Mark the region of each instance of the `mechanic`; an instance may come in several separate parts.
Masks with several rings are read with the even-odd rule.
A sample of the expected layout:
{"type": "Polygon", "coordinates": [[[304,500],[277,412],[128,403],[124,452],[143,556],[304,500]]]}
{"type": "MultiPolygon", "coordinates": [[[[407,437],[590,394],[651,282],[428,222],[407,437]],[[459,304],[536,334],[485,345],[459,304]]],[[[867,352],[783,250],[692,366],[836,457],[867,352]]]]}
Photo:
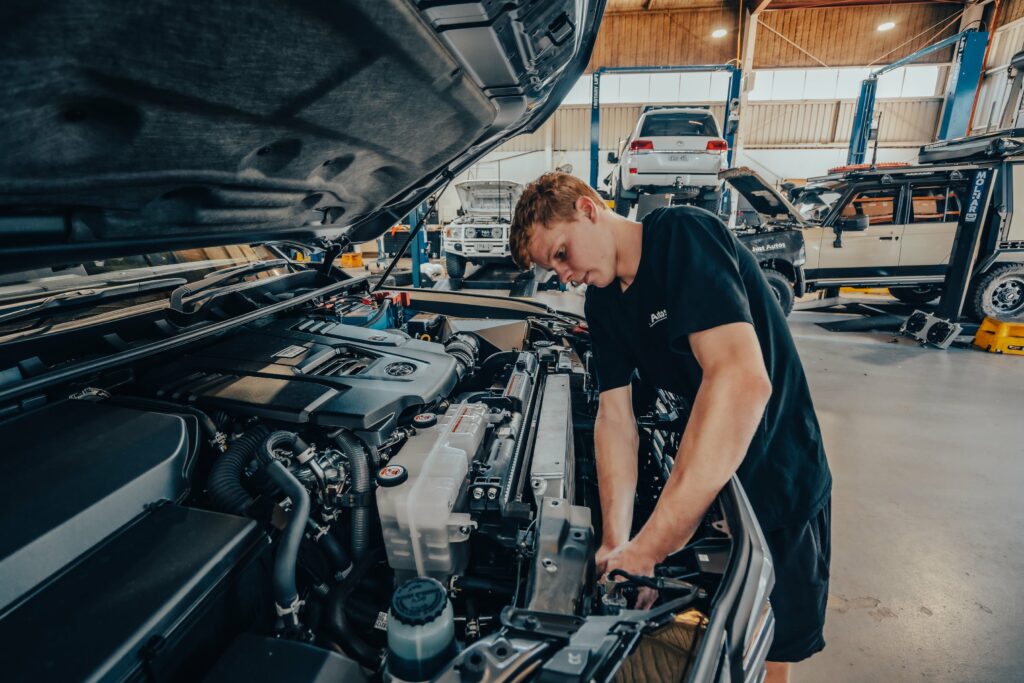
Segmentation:
{"type": "MultiPolygon", "coordinates": [[[[652,577],[655,565],[687,544],[711,503],[733,474],[738,475],[766,537],[777,575],[771,601],[776,618],[775,638],[768,656],[768,681],[788,681],[790,666],[824,648],[823,629],[829,577],[831,476],[804,372],[783,314],[754,257],[712,213],[693,207],[660,208],[638,223],[614,213],[591,187],[570,174],[548,173],[526,187],[516,207],[510,237],[513,256],[522,269],[535,264],[555,271],[562,282],[587,283],[585,311],[594,351],[600,394],[595,441],[603,526],[602,544],[596,558],[599,573],[619,569],[652,577]],[[637,534],[630,539],[637,479],[638,432],[632,406],[631,381],[634,371],[646,382],[684,398],[692,407],[671,474],[652,514],[637,534]]],[[[640,609],[652,605],[657,595],[647,591],[637,601],[640,609]]]]}

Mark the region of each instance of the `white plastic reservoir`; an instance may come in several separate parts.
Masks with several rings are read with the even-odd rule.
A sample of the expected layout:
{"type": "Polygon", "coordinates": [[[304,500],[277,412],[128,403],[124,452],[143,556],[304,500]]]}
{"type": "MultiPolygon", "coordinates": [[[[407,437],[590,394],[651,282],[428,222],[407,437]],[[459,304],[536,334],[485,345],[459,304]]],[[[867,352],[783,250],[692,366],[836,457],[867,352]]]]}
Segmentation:
{"type": "Polygon", "coordinates": [[[472,522],[468,514],[452,512],[472,460],[480,448],[486,432],[488,408],[478,403],[461,403],[450,407],[444,415],[438,416],[436,425],[418,429],[388,465],[405,467],[409,477],[397,486],[379,487],[376,493],[378,508],[389,565],[396,571],[410,571],[419,576],[431,576],[443,580],[463,567],[465,560],[464,542],[472,522]]]}

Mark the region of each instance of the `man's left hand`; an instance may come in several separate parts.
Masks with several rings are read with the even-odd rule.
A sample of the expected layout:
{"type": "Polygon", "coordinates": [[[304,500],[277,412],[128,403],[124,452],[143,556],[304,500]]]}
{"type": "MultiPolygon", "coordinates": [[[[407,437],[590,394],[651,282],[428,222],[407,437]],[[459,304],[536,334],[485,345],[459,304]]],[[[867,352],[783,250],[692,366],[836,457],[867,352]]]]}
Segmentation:
{"type": "MultiPolygon", "coordinates": [[[[603,562],[599,563],[597,569],[603,580],[607,580],[607,574],[615,569],[620,569],[631,574],[653,578],[656,561],[652,558],[648,557],[636,547],[635,540],[624,543],[603,558],[603,562]]],[[[649,588],[640,588],[635,609],[647,609],[653,606],[658,596],[657,591],[649,588]]]]}

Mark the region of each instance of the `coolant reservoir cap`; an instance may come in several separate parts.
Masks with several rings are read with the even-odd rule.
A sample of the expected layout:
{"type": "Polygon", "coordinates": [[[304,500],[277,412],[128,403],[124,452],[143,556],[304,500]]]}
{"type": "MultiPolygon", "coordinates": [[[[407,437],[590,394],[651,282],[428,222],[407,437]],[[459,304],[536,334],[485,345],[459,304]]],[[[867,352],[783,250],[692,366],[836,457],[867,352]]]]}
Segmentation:
{"type": "Polygon", "coordinates": [[[433,413],[421,413],[413,416],[413,423],[416,428],[425,428],[433,426],[437,423],[437,416],[433,413]]]}
{"type": "Polygon", "coordinates": [[[384,467],[379,470],[376,475],[376,483],[381,487],[391,487],[396,486],[404,482],[408,479],[408,471],[404,466],[392,464],[384,467]]]}
{"type": "Polygon", "coordinates": [[[405,582],[393,595],[391,606],[391,613],[395,619],[407,625],[414,626],[427,624],[440,617],[446,608],[448,596],[444,586],[437,580],[427,577],[419,577],[405,582]]]}

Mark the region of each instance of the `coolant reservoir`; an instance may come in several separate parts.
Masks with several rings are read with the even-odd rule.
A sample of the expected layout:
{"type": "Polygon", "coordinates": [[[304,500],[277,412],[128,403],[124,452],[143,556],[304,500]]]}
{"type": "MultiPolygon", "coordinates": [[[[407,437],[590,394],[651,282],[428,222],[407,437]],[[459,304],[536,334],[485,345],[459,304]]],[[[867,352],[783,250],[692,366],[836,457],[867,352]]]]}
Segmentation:
{"type": "Polygon", "coordinates": [[[465,544],[472,521],[467,513],[453,512],[471,462],[481,447],[487,426],[487,406],[476,403],[453,404],[432,426],[419,429],[379,473],[378,483],[385,479],[396,480],[395,473],[402,467],[407,475],[399,484],[379,486],[376,493],[378,508],[389,565],[400,574],[404,572],[444,579],[462,568],[465,562],[465,544]]]}
{"type": "Polygon", "coordinates": [[[388,658],[387,665],[388,673],[398,679],[408,681],[422,681],[430,678],[456,655],[453,609],[445,589],[437,580],[420,577],[406,582],[393,595],[387,626],[388,658]]]}

